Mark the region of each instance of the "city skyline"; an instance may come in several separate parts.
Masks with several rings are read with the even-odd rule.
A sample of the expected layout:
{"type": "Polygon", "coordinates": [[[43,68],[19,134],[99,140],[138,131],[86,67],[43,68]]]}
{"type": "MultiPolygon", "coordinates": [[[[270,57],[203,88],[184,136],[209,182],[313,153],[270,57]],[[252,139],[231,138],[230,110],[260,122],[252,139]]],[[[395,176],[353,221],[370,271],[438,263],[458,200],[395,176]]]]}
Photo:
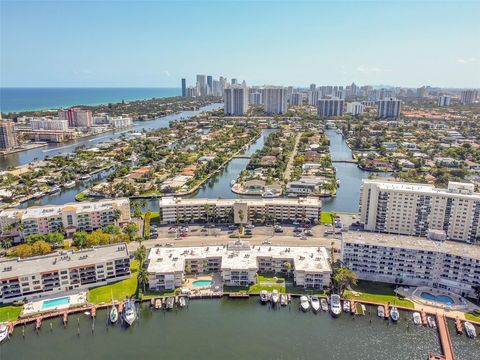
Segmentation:
{"type": "Polygon", "coordinates": [[[194,74],[230,75],[249,84],[308,86],[312,81],[321,84],[349,84],[412,87],[427,85],[451,88],[474,88],[480,86],[480,47],[474,46],[480,37],[480,27],[474,18],[480,9],[480,3],[459,1],[451,2],[340,2],[280,2],[272,6],[272,2],[224,3],[210,1],[198,3],[144,2],[132,4],[120,2],[50,2],[44,3],[1,1],[1,87],[179,87],[179,79],[188,74],[187,83],[194,84],[194,74]],[[453,29],[444,27],[452,18],[461,19],[453,29]],[[234,27],[235,19],[248,22],[248,26],[234,27]]]}

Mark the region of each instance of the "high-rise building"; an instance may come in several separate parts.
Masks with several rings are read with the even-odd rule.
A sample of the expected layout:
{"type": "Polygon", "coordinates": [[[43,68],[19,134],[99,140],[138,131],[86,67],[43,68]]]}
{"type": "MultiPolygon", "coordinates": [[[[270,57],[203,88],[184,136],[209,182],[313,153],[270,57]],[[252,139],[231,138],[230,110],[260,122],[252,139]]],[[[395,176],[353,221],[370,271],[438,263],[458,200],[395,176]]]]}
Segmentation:
{"type": "Polygon", "coordinates": [[[334,97],[338,98],[339,99],[345,99],[346,93],[347,92],[341,89],[338,89],[334,91],[334,97]]]}
{"type": "Polygon", "coordinates": [[[285,87],[265,87],[263,92],[263,96],[264,110],[266,113],[273,114],[283,114],[287,111],[286,92],[285,87]]]}
{"type": "Polygon", "coordinates": [[[428,91],[426,87],[424,86],[423,86],[417,89],[417,97],[420,98],[426,98],[428,95],[428,91]]]}
{"type": "Polygon", "coordinates": [[[243,115],[247,113],[248,109],[248,87],[241,85],[235,85],[224,89],[224,113],[227,115],[243,115]]]}
{"type": "Polygon", "coordinates": [[[211,75],[208,75],[207,78],[207,95],[212,95],[213,93],[213,79],[211,75]]]}
{"type": "Polygon", "coordinates": [[[182,93],[182,97],[186,97],[187,96],[186,87],[186,80],[187,79],[183,78],[181,80],[182,93]]]}
{"type": "Polygon", "coordinates": [[[396,99],[392,97],[388,98],[386,98],[382,100],[378,101],[377,116],[379,118],[385,119],[389,118],[393,119],[397,119],[400,117],[401,107],[401,101],[396,99]]]}
{"type": "Polygon", "coordinates": [[[367,91],[367,100],[370,102],[375,102],[379,100],[380,100],[380,91],[371,89],[373,90],[371,90],[367,91]]]}
{"type": "Polygon", "coordinates": [[[440,95],[438,98],[438,106],[444,107],[449,106],[451,101],[451,97],[446,95],[440,95]]]}
{"type": "Polygon", "coordinates": [[[68,121],[66,120],[51,119],[41,118],[35,118],[30,121],[31,129],[34,130],[43,130],[64,131],[68,131],[68,121]]]}
{"type": "Polygon", "coordinates": [[[347,107],[346,113],[356,116],[362,114],[364,111],[364,106],[362,103],[358,102],[350,102],[352,103],[347,103],[346,109],[347,107]]]}
{"type": "Polygon", "coordinates": [[[0,121],[0,149],[7,150],[11,149],[17,146],[16,136],[15,132],[14,123],[10,121],[0,121]]]}
{"type": "Polygon", "coordinates": [[[303,105],[303,94],[301,93],[293,93],[291,96],[291,105],[292,105],[296,106],[303,105]]]}
{"type": "Polygon", "coordinates": [[[61,120],[67,120],[70,127],[89,127],[93,126],[93,119],[91,110],[85,110],[77,108],[70,108],[72,109],[62,110],[64,109],[58,111],[58,118],[61,120]]]}
{"type": "Polygon", "coordinates": [[[186,89],[186,96],[189,97],[196,97],[197,95],[197,89],[198,88],[194,87],[191,86],[186,89]]]}
{"type": "Polygon", "coordinates": [[[261,105],[262,103],[262,93],[260,92],[253,92],[249,94],[249,103],[252,105],[261,105]]]}
{"type": "Polygon", "coordinates": [[[478,94],[478,91],[476,90],[465,90],[461,92],[461,103],[464,104],[470,104],[475,102],[477,98],[478,94]]]}
{"type": "Polygon", "coordinates": [[[320,99],[317,103],[317,114],[321,117],[340,116],[343,114],[344,108],[344,100],[342,99],[320,99]]]}
{"type": "Polygon", "coordinates": [[[231,81],[231,85],[235,85],[238,84],[238,80],[236,78],[232,78],[231,81]]]}
{"type": "Polygon", "coordinates": [[[310,83],[310,91],[315,91],[316,89],[316,84],[312,83],[311,85],[310,83]]]}
{"type": "Polygon", "coordinates": [[[196,78],[197,80],[197,85],[196,83],[197,89],[197,96],[206,96],[207,94],[207,84],[206,75],[197,74],[196,78]]]}
{"type": "Polygon", "coordinates": [[[308,94],[308,104],[311,105],[316,106],[318,101],[318,100],[322,98],[322,91],[320,90],[310,90],[308,94]]]}

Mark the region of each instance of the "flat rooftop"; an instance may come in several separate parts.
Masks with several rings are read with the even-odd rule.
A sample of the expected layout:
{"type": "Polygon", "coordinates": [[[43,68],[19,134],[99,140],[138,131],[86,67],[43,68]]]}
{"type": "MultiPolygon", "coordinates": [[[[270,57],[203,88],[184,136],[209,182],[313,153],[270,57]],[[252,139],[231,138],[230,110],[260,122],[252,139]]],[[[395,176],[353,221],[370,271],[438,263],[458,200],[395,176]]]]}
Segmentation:
{"type": "Polygon", "coordinates": [[[232,206],[237,203],[246,203],[250,206],[277,205],[300,205],[321,206],[321,201],[317,198],[310,197],[306,198],[275,198],[271,199],[267,198],[249,199],[220,199],[198,198],[186,198],[166,197],[162,197],[159,202],[160,206],[167,206],[182,205],[189,206],[197,205],[214,204],[218,206],[232,206]]]}
{"type": "Polygon", "coordinates": [[[16,258],[0,261],[0,280],[23,276],[31,274],[46,273],[53,271],[100,263],[129,257],[128,249],[125,243],[119,243],[96,247],[79,251],[72,251],[72,250],[49,254],[49,255],[33,257],[24,259],[16,258]]]}
{"type": "Polygon", "coordinates": [[[162,273],[183,272],[185,268],[185,259],[199,259],[216,258],[221,259],[221,269],[246,270],[258,270],[257,257],[263,257],[277,259],[293,260],[295,270],[299,271],[316,272],[321,272],[332,271],[328,260],[329,256],[327,250],[322,247],[306,247],[264,246],[253,246],[241,249],[234,249],[224,246],[205,246],[201,247],[162,247],[152,248],[149,253],[148,258],[149,263],[147,269],[149,273],[162,273]]]}
{"type": "Polygon", "coordinates": [[[360,244],[375,245],[387,247],[409,249],[413,249],[427,251],[438,252],[450,254],[455,256],[466,257],[480,260],[480,246],[473,245],[459,242],[449,241],[441,241],[431,240],[425,237],[421,237],[380,233],[359,231],[350,231],[343,234],[343,241],[356,243],[360,244]]]}

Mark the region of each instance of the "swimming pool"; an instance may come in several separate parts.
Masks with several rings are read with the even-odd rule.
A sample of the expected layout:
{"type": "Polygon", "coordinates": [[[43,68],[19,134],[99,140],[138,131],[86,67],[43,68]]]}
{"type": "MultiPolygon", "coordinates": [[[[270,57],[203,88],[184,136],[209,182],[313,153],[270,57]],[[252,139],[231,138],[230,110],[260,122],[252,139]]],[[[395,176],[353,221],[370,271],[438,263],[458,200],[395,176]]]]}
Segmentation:
{"type": "Polygon", "coordinates": [[[421,298],[428,300],[442,303],[446,305],[452,305],[454,304],[454,300],[450,297],[445,295],[434,295],[430,293],[426,292],[423,292],[420,294],[421,298]]]}
{"type": "Polygon", "coordinates": [[[213,282],[212,280],[195,280],[197,281],[193,281],[192,284],[194,286],[200,287],[203,286],[210,286],[214,283],[213,282]]]}
{"type": "Polygon", "coordinates": [[[48,300],[43,301],[42,306],[43,309],[47,309],[49,308],[67,305],[70,303],[70,298],[68,297],[61,297],[63,298],[59,298],[48,300]]]}

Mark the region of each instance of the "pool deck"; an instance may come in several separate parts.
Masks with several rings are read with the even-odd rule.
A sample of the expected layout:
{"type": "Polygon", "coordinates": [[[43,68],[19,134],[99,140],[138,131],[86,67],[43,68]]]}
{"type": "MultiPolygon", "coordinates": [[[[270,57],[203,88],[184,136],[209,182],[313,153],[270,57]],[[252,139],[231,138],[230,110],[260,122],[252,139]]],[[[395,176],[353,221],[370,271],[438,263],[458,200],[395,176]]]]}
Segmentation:
{"type": "Polygon", "coordinates": [[[86,304],[87,300],[87,292],[81,292],[79,293],[55,297],[53,298],[46,298],[31,302],[26,304],[20,316],[20,318],[28,317],[36,314],[40,314],[55,311],[64,311],[73,307],[78,307],[86,304]],[[64,298],[69,297],[69,302],[65,304],[60,304],[57,306],[55,306],[44,308],[42,304],[46,301],[64,298]]]}

